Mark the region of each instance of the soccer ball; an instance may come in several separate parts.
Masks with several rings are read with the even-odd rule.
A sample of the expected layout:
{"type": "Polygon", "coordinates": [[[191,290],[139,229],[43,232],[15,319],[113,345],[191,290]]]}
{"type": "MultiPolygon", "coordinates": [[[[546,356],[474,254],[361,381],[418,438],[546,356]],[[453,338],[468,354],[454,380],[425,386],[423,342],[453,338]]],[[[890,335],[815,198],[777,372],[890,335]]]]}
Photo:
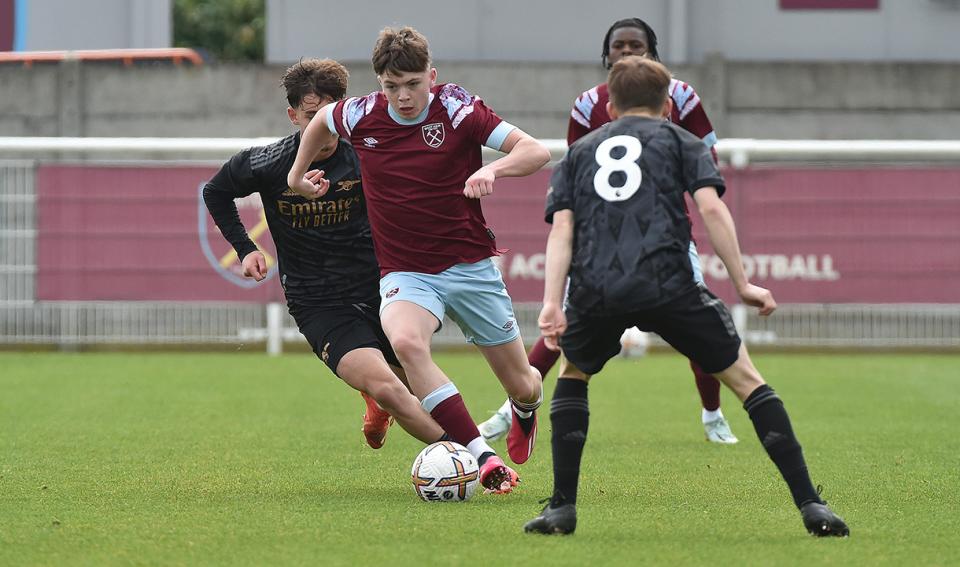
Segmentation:
{"type": "Polygon", "coordinates": [[[464,446],[448,441],[441,441],[429,445],[422,450],[414,461],[411,472],[413,486],[418,496],[425,501],[466,501],[472,496],[479,483],[479,470],[477,460],[464,446]]]}
{"type": "Polygon", "coordinates": [[[621,353],[623,357],[630,358],[641,357],[645,355],[649,344],[649,339],[648,334],[639,330],[636,326],[626,330],[620,339],[622,348],[621,353]]]}

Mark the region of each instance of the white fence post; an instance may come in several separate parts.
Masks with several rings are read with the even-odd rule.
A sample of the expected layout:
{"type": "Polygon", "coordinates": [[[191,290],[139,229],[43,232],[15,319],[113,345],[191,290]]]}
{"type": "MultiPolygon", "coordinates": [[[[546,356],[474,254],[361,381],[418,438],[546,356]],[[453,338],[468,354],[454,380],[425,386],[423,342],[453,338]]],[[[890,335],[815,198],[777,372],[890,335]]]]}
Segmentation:
{"type": "Polygon", "coordinates": [[[742,304],[738,303],[732,305],[730,310],[733,321],[736,328],[741,337],[745,338],[747,330],[747,307],[742,304]]]}
{"type": "Polygon", "coordinates": [[[266,305],[267,327],[267,353],[271,356],[276,356],[282,353],[283,329],[282,317],[283,315],[283,306],[279,303],[270,303],[266,305]]]}

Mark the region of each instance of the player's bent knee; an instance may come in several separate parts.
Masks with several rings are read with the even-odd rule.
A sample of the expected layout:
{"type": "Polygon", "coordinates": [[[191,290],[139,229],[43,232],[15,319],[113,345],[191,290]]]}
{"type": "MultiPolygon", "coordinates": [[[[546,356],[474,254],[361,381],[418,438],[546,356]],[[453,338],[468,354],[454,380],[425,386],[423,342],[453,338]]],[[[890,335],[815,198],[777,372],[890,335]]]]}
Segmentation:
{"type": "Polygon", "coordinates": [[[399,381],[386,361],[379,349],[371,348],[357,348],[344,355],[337,366],[337,374],[342,380],[355,389],[369,392],[369,385],[376,380],[387,381],[399,381]]]}
{"type": "Polygon", "coordinates": [[[430,357],[429,337],[425,340],[417,335],[408,333],[400,333],[390,338],[391,345],[398,358],[403,362],[410,361],[414,361],[418,359],[430,357]]]}
{"type": "Polygon", "coordinates": [[[369,372],[370,367],[382,366],[389,371],[389,368],[384,357],[379,349],[372,347],[359,347],[351,350],[344,354],[339,361],[336,368],[337,374],[341,376],[358,373],[369,372]]]}
{"type": "Polygon", "coordinates": [[[542,390],[543,382],[543,377],[539,370],[533,366],[529,366],[530,383],[533,390],[538,392],[542,390]]]}
{"type": "Polygon", "coordinates": [[[733,391],[737,395],[739,399],[743,400],[758,387],[765,383],[762,377],[753,366],[748,358],[742,356],[732,365],[721,372],[713,373],[716,377],[733,391]]]}
{"type": "Polygon", "coordinates": [[[395,378],[392,380],[379,379],[371,381],[368,387],[367,393],[376,400],[379,405],[391,413],[400,406],[403,399],[412,396],[402,384],[395,378]]]}
{"type": "Polygon", "coordinates": [[[533,401],[539,398],[542,388],[542,382],[538,379],[535,383],[532,379],[538,376],[530,372],[528,380],[522,381],[514,381],[504,385],[508,395],[515,400],[528,401],[533,401]]]}

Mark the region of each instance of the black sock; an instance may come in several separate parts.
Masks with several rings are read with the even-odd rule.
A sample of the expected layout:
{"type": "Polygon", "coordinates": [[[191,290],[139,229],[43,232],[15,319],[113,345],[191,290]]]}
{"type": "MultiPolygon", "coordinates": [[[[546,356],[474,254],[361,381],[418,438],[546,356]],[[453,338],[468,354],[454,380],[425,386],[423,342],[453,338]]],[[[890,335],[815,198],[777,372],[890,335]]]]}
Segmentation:
{"type": "Polygon", "coordinates": [[[561,494],[566,503],[576,504],[577,489],[581,457],[586,439],[589,422],[589,409],[587,395],[587,382],[581,380],[562,377],[558,379],[551,404],[550,414],[552,425],[552,443],[554,478],[554,490],[561,494]]]}
{"type": "Polygon", "coordinates": [[[479,456],[477,460],[478,466],[483,466],[483,465],[487,460],[489,458],[496,455],[496,453],[492,452],[484,452],[479,456]]]}
{"type": "Polygon", "coordinates": [[[788,485],[797,508],[810,501],[821,502],[810,479],[801,448],[792,429],[789,417],[781,401],[772,388],[765,384],[753,391],[744,402],[744,408],[753,422],[757,435],[771,459],[775,464],[788,485]]]}

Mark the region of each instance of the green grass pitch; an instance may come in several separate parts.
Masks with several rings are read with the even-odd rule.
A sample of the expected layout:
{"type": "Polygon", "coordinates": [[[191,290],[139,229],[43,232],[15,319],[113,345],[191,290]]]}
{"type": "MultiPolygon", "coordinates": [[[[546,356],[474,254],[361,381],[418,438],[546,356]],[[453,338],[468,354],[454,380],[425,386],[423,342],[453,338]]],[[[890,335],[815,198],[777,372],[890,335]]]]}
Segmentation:
{"type": "MultiPolygon", "coordinates": [[[[815,480],[853,532],[849,539],[819,540],[806,535],[787,490],[756,439],[748,418],[728,391],[723,393],[723,408],[741,442],[729,448],[704,442],[693,380],[683,358],[672,353],[612,362],[590,385],[591,422],[582,475],[578,532],[567,538],[524,535],[520,526],[539,511],[538,500],[550,495],[551,479],[548,411],[542,413],[540,445],[530,463],[519,468],[523,484],[512,496],[477,495],[466,504],[422,503],[410,485],[409,468],[421,445],[395,426],[381,451],[369,450],[360,435],[361,397],[336,380],[313,355],[288,355],[275,359],[253,354],[16,354],[0,354],[0,565],[251,565],[307,564],[312,565],[743,565],[945,565],[960,562],[960,357],[945,355],[757,355],[754,362],[786,402],[815,480]]],[[[455,379],[476,419],[481,420],[502,401],[502,391],[477,353],[439,355],[439,364],[455,379]]]]}

